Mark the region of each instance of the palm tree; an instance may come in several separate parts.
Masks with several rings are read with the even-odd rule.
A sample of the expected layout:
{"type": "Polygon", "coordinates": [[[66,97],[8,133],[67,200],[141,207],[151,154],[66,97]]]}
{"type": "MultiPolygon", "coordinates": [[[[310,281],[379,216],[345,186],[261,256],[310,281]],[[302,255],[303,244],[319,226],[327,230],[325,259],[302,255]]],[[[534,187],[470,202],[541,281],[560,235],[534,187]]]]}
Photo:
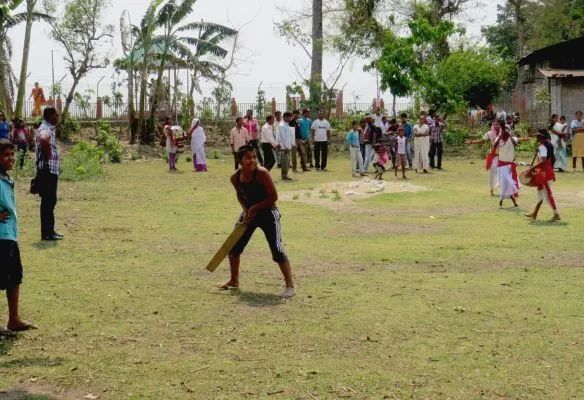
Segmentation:
{"type": "Polygon", "coordinates": [[[23,110],[26,87],[26,80],[28,69],[28,61],[30,48],[31,32],[33,22],[38,21],[43,21],[50,22],[54,19],[50,15],[43,13],[36,12],[35,10],[38,0],[26,0],[26,25],[22,61],[18,85],[17,100],[15,110],[15,117],[23,117],[23,110]]]}
{"type": "MultiPolygon", "coordinates": [[[[157,93],[161,85],[165,68],[172,59],[180,58],[190,63],[196,62],[196,48],[200,46],[204,47],[206,53],[222,58],[227,55],[227,51],[209,39],[214,35],[218,34],[227,37],[235,35],[236,31],[226,26],[205,22],[198,22],[179,25],[192,11],[196,0],[168,0],[158,11],[156,22],[160,32],[152,41],[159,46],[160,50],[158,57],[159,64],[157,70],[157,77],[153,93],[157,93]],[[182,33],[193,32],[207,32],[207,41],[203,38],[202,33],[199,37],[181,36],[182,33]]],[[[155,121],[158,104],[157,96],[152,97],[150,118],[147,125],[148,132],[153,132],[155,127],[155,121]]]]}

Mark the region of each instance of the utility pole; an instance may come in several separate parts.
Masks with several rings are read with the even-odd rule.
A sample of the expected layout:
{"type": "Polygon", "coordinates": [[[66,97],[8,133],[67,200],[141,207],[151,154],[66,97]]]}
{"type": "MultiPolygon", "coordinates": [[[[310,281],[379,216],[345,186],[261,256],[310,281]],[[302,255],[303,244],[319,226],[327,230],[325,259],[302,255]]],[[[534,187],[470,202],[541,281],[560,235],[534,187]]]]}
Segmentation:
{"type": "Polygon", "coordinates": [[[51,56],[52,74],[52,80],[51,95],[54,100],[56,96],[55,93],[55,81],[54,62],[54,52],[55,51],[51,50],[51,56]]]}
{"type": "Polygon", "coordinates": [[[101,77],[97,83],[96,92],[96,102],[99,98],[99,88],[100,84],[102,81],[106,76],[105,75],[101,77]]]}

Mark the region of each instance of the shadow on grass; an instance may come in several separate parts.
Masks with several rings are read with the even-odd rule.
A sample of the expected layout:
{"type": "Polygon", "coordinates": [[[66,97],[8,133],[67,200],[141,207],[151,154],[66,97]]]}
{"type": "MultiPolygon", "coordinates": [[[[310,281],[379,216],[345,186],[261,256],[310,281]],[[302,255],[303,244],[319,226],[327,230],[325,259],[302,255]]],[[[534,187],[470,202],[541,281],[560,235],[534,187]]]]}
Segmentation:
{"type": "Polygon", "coordinates": [[[27,367],[31,366],[40,367],[53,367],[58,366],[63,364],[64,359],[60,358],[38,357],[33,358],[25,358],[17,359],[2,361],[0,363],[0,368],[4,368],[27,367]]]}
{"type": "Polygon", "coordinates": [[[532,221],[531,220],[530,225],[539,226],[567,226],[568,224],[567,222],[559,221],[547,221],[544,220],[540,221],[532,221]]]}
{"type": "Polygon", "coordinates": [[[281,296],[269,293],[265,293],[243,292],[239,290],[232,292],[232,295],[236,296],[242,301],[253,307],[266,307],[282,305],[284,302],[281,296]]]}
{"type": "Polygon", "coordinates": [[[22,389],[13,389],[9,390],[0,390],[0,398],[7,400],[56,400],[56,398],[48,395],[33,394],[26,390],[22,389]]]}
{"type": "Polygon", "coordinates": [[[34,247],[38,250],[42,250],[49,249],[57,247],[58,243],[58,241],[38,241],[33,244],[33,248],[34,247]]]}

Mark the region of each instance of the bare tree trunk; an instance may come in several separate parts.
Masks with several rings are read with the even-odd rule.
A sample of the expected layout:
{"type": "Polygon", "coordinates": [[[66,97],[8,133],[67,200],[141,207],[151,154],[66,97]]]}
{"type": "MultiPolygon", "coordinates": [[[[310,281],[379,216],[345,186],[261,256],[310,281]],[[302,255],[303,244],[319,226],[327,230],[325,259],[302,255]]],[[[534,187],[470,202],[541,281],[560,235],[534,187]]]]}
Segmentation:
{"type": "Polygon", "coordinates": [[[69,117],[69,111],[71,104],[73,101],[76,88],[81,78],[81,77],[74,76],[73,84],[66,98],[66,100],[64,108],[62,114],[65,118],[69,117]]]}
{"type": "Polygon", "coordinates": [[[311,68],[310,85],[309,89],[310,93],[311,113],[314,119],[318,110],[322,105],[321,102],[323,60],[323,0],[313,0],[312,31],[312,45],[311,68]]]}
{"type": "Polygon", "coordinates": [[[150,116],[146,128],[150,140],[150,132],[154,133],[156,125],[156,117],[158,105],[158,98],[157,94],[161,85],[165,67],[163,60],[164,55],[161,59],[160,65],[158,69],[158,74],[155,86],[153,89],[153,93],[151,105],[150,116]]]}
{"type": "Polygon", "coordinates": [[[147,140],[147,135],[145,123],[146,94],[147,88],[147,78],[148,76],[147,71],[145,66],[140,75],[140,88],[139,109],[138,126],[140,130],[141,140],[144,145],[147,140]]]}
{"type": "Polygon", "coordinates": [[[36,5],[36,0],[27,0],[27,16],[23,52],[20,75],[18,85],[18,91],[15,112],[15,117],[23,117],[23,111],[26,86],[26,80],[28,69],[28,63],[30,47],[31,31],[33,23],[32,14],[36,5]]]}
{"type": "MultiPolygon", "coordinates": [[[[524,13],[525,0],[508,0],[513,7],[514,14],[517,31],[517,61],[524,57],[526,42],[526,32],[525,25],[526,19],[524,13]]],[[[521,96],[523,93],[523,82],[525,78],[524,70],[522,66],[518,66],[517,72],[518,76],[516,87],[516,93],[521,96]]]]}
{"type": "Polygon", "coordinates": [[[128,72],[128,113],[130,136],[130,143],[134,144],[136,140],[137,131],[135,121],[135,116],[134,93],[134,73],[133,69],[129,69],[128,72]]]}
{"type": "Polygon", "coordinates": [[[11,119],[13,115],[13,110],[12,97],[10,83],[10,79],[8,75],[10,71],[9,65],[5,64],[3,60],[7,60],[7,55],[3,54],[0,54],[0,73],[0,93],[1,97],[0,100],[2,101],[5,114],[7,119],[11,119]]]}

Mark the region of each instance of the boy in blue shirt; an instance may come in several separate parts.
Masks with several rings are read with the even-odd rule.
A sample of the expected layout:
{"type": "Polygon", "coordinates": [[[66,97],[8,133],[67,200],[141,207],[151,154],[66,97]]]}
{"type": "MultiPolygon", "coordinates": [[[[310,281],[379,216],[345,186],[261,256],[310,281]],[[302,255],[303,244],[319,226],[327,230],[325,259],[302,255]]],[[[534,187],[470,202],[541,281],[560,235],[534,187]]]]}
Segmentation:
{"type": "Polygon", "coordinates": [[[311,131],[312,121],[309,117],[309,110],[305,108],[302,112],[302,117],[298,121],[298,125],[300,129],[300,135],[305,146],[306,152],[306,159],[309,164],[309,168],[314,168],[312,152],[311,147],[311,131]]]}
{"type": "Polygon", "coordinates": [[[352,130],[348,134],[345,141],[349,144],[350,150],[350,156],[351,168],[353,177],[364,176],[363,161],[362,155],[360,149],[359,129],[359,125],[357,121],[352,121],[352,130]]]}
{"type": "Polygon", "coordinates": [[[14,182],[8,172],[12,169],[15,162],[15,145],[8,140],[0,138],[0,290],[6,290],[9,312],[7,330],[0,327],[0,335],[8,336],[13,332],[24,331],[34,329],[33,325],[24,322],[20,319],[18,310],[19,294],[19,287],[22,281],[23,272],[18,244],[17,242],[18,236],[17,219],[14,190],[14,182]]]}
{"type": "Polygon", "coordinates": [[[411,169],[413,164],[412,163],[412,158],[413,136],[413,129],[412,125],[408,121],[408,117],[406,113],[401,113],[401,122],[400,126],[404,128],[404,135],[406,139],[406,156],[409,168],[411,169]]]}

